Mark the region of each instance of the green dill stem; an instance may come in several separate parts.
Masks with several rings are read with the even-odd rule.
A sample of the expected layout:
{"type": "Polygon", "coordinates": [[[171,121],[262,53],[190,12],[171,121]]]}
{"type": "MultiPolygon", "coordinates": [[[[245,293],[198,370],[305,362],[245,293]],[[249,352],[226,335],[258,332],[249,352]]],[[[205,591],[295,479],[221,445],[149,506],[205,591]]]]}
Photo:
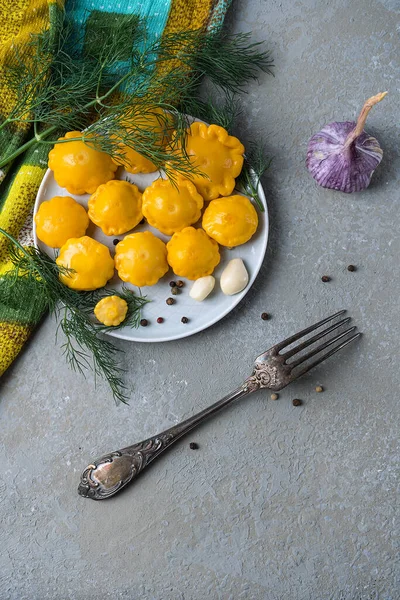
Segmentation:
{"type": "Polygon", "coordinates": [[[97,98],[88,103],[84,108],[85,109],[90,107],[97,103],[100,103],[116,90],[125,80],[133,74],[131,70],[130,72],[127,73],[117,82],[104,94],[99,98],[97,98]]]}
{"type": "Polygon", "coordinates": [[[37,141],[42,144],[51,144],[49,145],[62,144],[77,141],[81,141],[85,139],[85,136],[82,135],[82,136],[71,138],[60,140],[62,139],[50,140],[41,140],[43,139],[37,140],[37,141]]]}
{"type": "Polygon", "coordinates": [[[7,117],[0,125],[0,131],[10,123],[18,120],[18,119],[7,117]]]}

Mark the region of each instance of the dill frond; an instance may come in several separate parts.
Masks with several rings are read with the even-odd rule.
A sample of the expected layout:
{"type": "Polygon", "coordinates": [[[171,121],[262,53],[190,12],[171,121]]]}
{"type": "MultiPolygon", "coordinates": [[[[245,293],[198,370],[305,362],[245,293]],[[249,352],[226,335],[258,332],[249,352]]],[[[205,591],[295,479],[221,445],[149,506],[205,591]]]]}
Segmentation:
{"type": "Polygon", "coordinates": [[[57,36],[47,30],[32,38],[30,45],[31,60],[26,60],[16,47],[3,74],[4,83],[14,90],[17,100],[9,116],[0,124],[0,128],[11,128],[14,121],[34,124],[35,136],[17,149],[13,149],[0,158],[0,169],[33,145],[59,143],[52,134],[73,129],[83,131],[81,139],[86,143],[93,143],[121,163],[123,158],[121,143],[138,151],[160,168],[164,168],[170,177],[177,172],[189,177],[194,174],[194,167],[184,152],[187,123],[177,107],[193,107],[191,115],[229,126],[233,115],[232,97],[243,90],[248,81],[257,77],[260,71],[271,72],[272,61],[260,43],[251,43],[250,34],[227,35],[223,33],[188,31],[165,35],[153,42],[149,42],[145,22],[134,15],[119,16],[114,20],[103,20],[95,11],[89,14],[86,38],[78,40],[66,16],[61,13],[57,36]],[[173,118],[164,124],[166,130],[174,131],[174,145],[161,146],[158,137],[145,122],[144,116],[158,109],[169,111],[173,118]],[[202,102],[199,98],[199,86],[204,77],[226,98],[226,111],[213,105],[213,101],[202,102]],[[126,121],[140,114],[142,125],[126,130],[126,121]],[[89,21],[97,19],[96,26],[91,28],[89,21]],[[178,146],[184,150],[180,153],[175,152],[178,146]]]}
{"type": "Polygon", "coordinates": [[[49,311],[55,315],[58,321],[58,329],[66,336],[61,348],[70,367],[82,374],[90,368],[96,376],[104,378],[108,383],[115,400],[124,402],[128,401],[128,392],[123,379],[124,371],[120,365],[119,357],[121,352],[108,340],[102,338],[99,334],[116,329],[95,323],[93,316],[94,306],[103,296],[117,294],[128,302],[128,314],[121,326],[139,327],[142,307],[149,301],[146,297],[138,296],[126,287],[120,292],[108,289],[97,290],[93,292],[79,292],[66,287],[59,279],[60,273],[67,274],[70,270],[58,265],[48,256],[38,249],[32,247],[24,248],[8,233],[0,228],[0,233],[8,238],[10,242],[9,255],[14,267],[0,278],[0,304],[4,315],[8,318],[33,326],[37,324],[45,311],[49,311]]]}
{"type": "Polygon", "coordinates": [[[110,341],[99,337],[99,330],[90,320],[85,312],[75,307],[67,306],[63,309],[63,314],[58,323],[66,339],[62,346],[63,353],[70,368],[82,374],[88,369],[92,369],[95,375],[104,378],[108,384],[115,400],[127,403],[128,399],[127,388],[123,380],[124,371],[118,362],[118,355],[121,351],[114,346],[110,341]]]}
{"type": "Polygon", "coordinates": [[[213,100],[209,94],[206,100],[195,96],[187,99],[181,104],[180,109],[187,114],[194,115],[198,118],[208,123],[212,123],[223,127],[231,132],[236,122],[242,111],[237,97],[229,92],[220,100],[213,100]]]}
{"type": "Polygon", "coordinates": [[[245,159],[242,171],[237,180],[236,179],[236,184],[240,191],[251,197],[261,212],[265,212],[264,207],[258,195],[258,188],[261,178],[271,165],[272,158],[267,158],[264,146],[256,143],[250,143],[246,152],[245,159]]]}
{"type": "Polygon", "coordinates": [[[251,42],[251,33],[241,33],[229,35],[222,31],[205,33],[201,30],[177,32],[166,36],[156,44],[154,49],[160,62],[176,59],[197,77],[201,79],[205,76],[219,88],[235,93],[244,90],[246,83],[253,79],[257,79],[260,71],[272,74],[273,62],[268,51],[262,50],[263,42],[251,42]]]}

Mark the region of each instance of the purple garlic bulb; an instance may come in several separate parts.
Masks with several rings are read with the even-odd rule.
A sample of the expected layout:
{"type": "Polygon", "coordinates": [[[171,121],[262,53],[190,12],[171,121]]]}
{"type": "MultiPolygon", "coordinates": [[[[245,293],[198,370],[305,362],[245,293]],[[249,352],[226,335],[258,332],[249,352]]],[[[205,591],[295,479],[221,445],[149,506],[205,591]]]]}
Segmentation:
{"type": "Polygon", "coordinates": [[[334,122],[327,125],[309,140],[306,165],[311,174],[318,184],[325,188],[333,189],[348,193],[360,191],[368,187],[373,173],[376,168],[382,160],[383,152],[378,141],[363,130],[368,114],[373,106],[379,102],[386,96],[387,91],[372,97],[365,102],[357,121],[334,122]]]}

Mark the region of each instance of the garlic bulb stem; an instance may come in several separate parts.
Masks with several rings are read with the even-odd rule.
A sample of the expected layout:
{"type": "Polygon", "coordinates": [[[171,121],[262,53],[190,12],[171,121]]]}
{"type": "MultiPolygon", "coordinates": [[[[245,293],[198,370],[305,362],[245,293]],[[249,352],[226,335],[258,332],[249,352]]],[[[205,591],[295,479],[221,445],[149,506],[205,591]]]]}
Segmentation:
{"type": "Polygon", "coordinates": [[[389,92],[382,92],[370,98],[365,102],[357,120],[356,126],[352,132],[349,135],[345,143],[344,148],[348,148],[353,142],[356,139],[360,136],[364,129],[365,123],[369,113],[373,106],[380,102],[387,94],[389,92]]]}

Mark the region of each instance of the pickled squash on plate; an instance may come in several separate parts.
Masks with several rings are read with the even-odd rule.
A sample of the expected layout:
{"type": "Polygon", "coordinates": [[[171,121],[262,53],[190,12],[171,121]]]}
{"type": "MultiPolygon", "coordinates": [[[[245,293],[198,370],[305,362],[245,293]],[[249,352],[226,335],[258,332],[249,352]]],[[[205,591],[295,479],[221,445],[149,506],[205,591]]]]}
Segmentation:
{"type": "Polygon", "coordinates": [[[136,185],[120,180],[112,180],[98,187],[95,193],[90,197],[88,205],[89,211],[89,216],[92,222],[101,228],[104,234],[109,236],[122,234],[134,228],[142,219],[142,195],[136,185]]]}
{"type": "Polygon", "coordinates": [[[54,248],[59,248],[65,244],[68,239],[84,236],[89,224],[89,218],[85,208],[69,196],[56,196],[42,203],[39,208],[35,216],[35,220],[37,237],[48,246],[54,248]]]}
{"type": "Polygon", "coordinates": [[[72,140],[83,135],[78,131],[72,131],[67,133],[64,137],[59,138],[63,143],[55,144],[49,155],[48,166],[54,173],[54,177],[58,185],[67,189],[69,193],[79,195],[87,193],[91,194],[94,193],[98,186],[114,178],[118,167],[109,155],[101,151],[96,150],[94,147],[79,140],[72,140]]]}
{"type": "Polygon", "coordinates": [[[229,196],[235,188],[235,178],[239,176],[243,166],[245,148],[237,138],[229,135],[225,128],[215,125],[208,125],[195,121],[189,128],[185,150],[192,164],[198,172],[192,175],[191,179],[202,196],[207,201],[223,196],[229,196]]]}
{"type": "Polygon", "coordinates": [[[218,244],[208,236],[204,230],[191,227],[187,227],[180,232],[174,234],[167,245],[168,255],[168,261],[173,270],[176,275],[192,280],[196,280],[202,277],[212,274],[215,268],[220,262],[220,256],[218,244]]]}
{"type": "Polygon", "coordinates": [[[150,225],[154,227],[166,235],[170,235],[191,225],[199,220],[204,202],[202,197],[197,191],[193,183],[187,179],[182,177],[178,177],[174,185],[170,180],[157,179],[143,192],[143,214],[150,225]]]}
{"type": "Polygon", "coordinates": [[[92,291],[102,287],[114,276],[114,261],[107,247],[99,242],[87,236],[78,238],[71,238],[61,247],[59,255],[56,260],[57,265],[70,269],[70,273],[60,273],[60,281],[72,289],[83,291],[92,291]]]}
{"type": "Polygon", "coordinates": [[[258,215],[253,205],[247,197],[239,195],[228,196],[211,201],[205,210],[202,221],[202,225],[207,234],[221,245],[228,247],[234,247],[245,243],[251,239],[257,229],[258,223],[258,215]]]}
{"type": "Polygon", "coordinates": [[[119,277],[124,281],[139,287],[155,285],[165,274],[169,269],[167,258],[167,253],[166,244],[150,231],[128,234],[116,247],[115,262],[119,277]]]}
{"type": "Polygon", "coordinates": [[[112,326],[115,327],[121,324],[126,318],[128,307],[126,300],[116,295],[108,296],[101,299],[96,305],[94,309],[94,313],[98,321],[108,327],[112,326]]]}

